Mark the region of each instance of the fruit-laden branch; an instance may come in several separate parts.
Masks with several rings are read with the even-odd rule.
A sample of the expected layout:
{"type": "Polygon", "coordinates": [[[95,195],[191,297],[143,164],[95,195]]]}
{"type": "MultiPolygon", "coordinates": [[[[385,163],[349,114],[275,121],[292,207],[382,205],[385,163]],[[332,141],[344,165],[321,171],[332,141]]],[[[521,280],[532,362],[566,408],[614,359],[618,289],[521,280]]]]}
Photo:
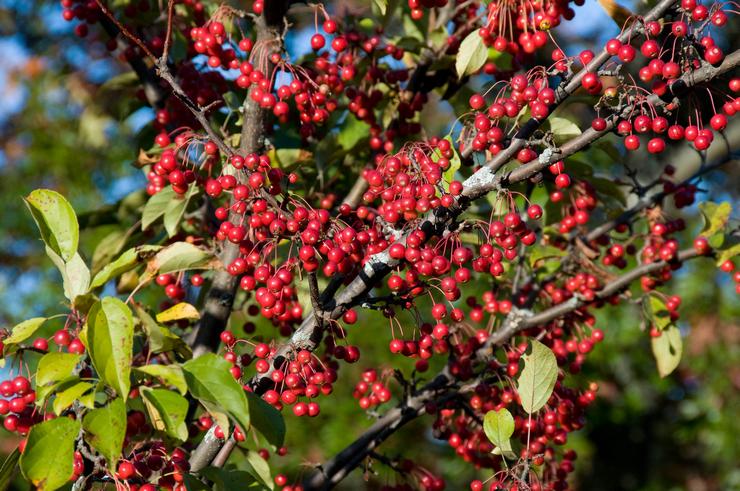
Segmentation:
{"type": "MultiPolygon", "coordinates": [[[[479,199],[493,191],[500,191],[514,184],[525,181],[540,172],[554,162],[575,154],[607,134],[614,128],[619,117],[615,115],[607,119],[607,128],[603,131],[597,131],[590,128],[555,150],[547,149],[535,160],[504,174],[498,174],[493,170],[498,164],[497,156],[465,181],[462,194],[456,205],[448,209],[435,209],[418,225],[428,238],[441,235],[454,226],[455,220],[474,200],[479,199]]],[[[356,278],[324,306],[324,315],[330,319],[336,320],[349,308],[362,304],[371,290],[395,267],[399,264],[398,260],[392,259],[386,250],[370,257],[356,278]]],[[[250,382],[250,386],[258,393],[264,392],[271,384],[271,373],[283,365],[284,361],[292,352],[303,349],[311,351],[315,350],[321,340],[322,333],[317,324],[314,315],[309,314],[287,343],[280,347],[275,354],[271,368],[263,374],[256,375],[250,382]]],[[[708,65],[698,69],[696,75],[685,75],[680,80],[682,87],[690,88],[699,83],[704,83],[735,69],[740,61],[740,49],[727,56],[724,62],[718,68],[708,65]]],[[[404,245],[407,235],[403,235],[396,240],[404,245]]]]}
{"type": "MultiPolygon", "coordinates": [[[[196,357],[205,352],[214,351],[219,345],[219,336],[226,326],[231,313],[238,286],[238,277],[229,273],[225,268],[216,271],[207,293],[200,322],[191,334],[189,342],[196,357]]],[[[264,148],[265,134],[270,117],[270,110],[261,107],[252,96],[253,91],[260,89],[253,85],[249,90],[243,104],[243,123],[240,140],[239,153],[243,156],[253,153],[260,153],[264,148]]],[[[282,29],[284,24],[284,17],[289,6],[288,0],[266,2],[263,14],[255,19],[256,38],[255,51],[269,53],[282,51],[283,47],[282,29]]],[[[239,255],[239,245],[226,240],[219,257],[224,267],[232,263],[239,255]]],[[[270,60],[270,56],[263,56],[266,66],[260,68],[267,74],[272,73],[274,65],[270,60]]],[[[232,210],[228,219],[233,223],[238,223],[244,218],[232,210]]],[[[239,182],[247,181],[244,175],[239,175],[239,182]]],[[[240,170],[242,174],[246,171],[240,170]]]]}
{"type": "MultiPolygon", "coordinates": [[[[423,387],[398,405],[388,411],[358,438],[326,463],[317,467],[317,471],[306,479],[303,484],[304,491],[315,491],[331,489],[362,462],[377,447],[405,424],[426,413],[428,407],[438,407],[446,401],[475,387],[476,382],[460,381],[445,367],[438,375],[423,387]]],[[[486,342],[475,354],[477,361],[486,362],[492,357],[492,346],[506,343],[519,332],[536,327],[541,327],[574,311],[589,304],[581,298],[573,297],[567,301],[535,314],[524,311],[513,311],[504,321],[501,327],[490,336],[486,342]]],[[[630,286],[633,281],[671,266],[668,262],[659,261],[639,266],[610,282],[596,293],[596,300],[604,300],[617,295],[630,286]]],[[[699,257],[694,248],[678,252],[677,261],[681,262],[699,257]]]]}
{"type": "MultiPolygon", "coordinates": [[[[518,151],[526,147],[530,138],[539,129],[546,119],[539,120],[531,117],[519,130],[506,148],[502,150],[492,159],[486,165],[491,168],[494,172],[513,159],[518,151]]],[[[580,88],[583,77],[588,73],[595,73],[612,57],[604,47],[580,72],[574,74],[556,89],[556,98],[554,103],[549,106],[548,115],[552,113],[558,106],[580,88]]],[[[678,0],[662,0],[641,18],[642,22],[656,21],[664,16],[678,0]]],[[[627,42],[635,34],[634,29],[640,29],[641,25],[635,21],[629,29],[625,29],[617,38],[622,43],[627,42]]],[[[472,153],[472,148],[465,148],[464,157],[472,153]]]]}

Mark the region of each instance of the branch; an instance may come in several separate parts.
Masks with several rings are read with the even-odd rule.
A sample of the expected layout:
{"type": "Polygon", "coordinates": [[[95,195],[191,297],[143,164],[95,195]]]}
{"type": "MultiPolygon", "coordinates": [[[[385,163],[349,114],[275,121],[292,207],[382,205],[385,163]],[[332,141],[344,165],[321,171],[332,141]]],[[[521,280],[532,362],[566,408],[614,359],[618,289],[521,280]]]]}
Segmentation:
{"type": "MultiPolygon", "coordinates": [[[[454,226],[455,219],[475,200],[483,197],[493,191],[500,191],[514,184],[525,181],[556,161],[561,160],[582,150],[612,130],[620,117],[628,116],[629,110],[625,109],[623,114],[611,116],[607,121],[607,128],[601,132],[590,128],[566,143],[558,150],[545,149],[539,158],[504,174],[497,174],[494,169],[498,164],[499,154],[471,176],[463,184],[463,192],[454,205],[447,209],[438,208],[429,213],[417,227],[424,231],[427,238],[437,236],[454,226]]],[[[400,262],[391,258],[386,250],[370,257],[360,272],[344,290],[334,297],[333,305],[325,307],[331,319],[338,319],[347,309],[360,304],[374,286],[400,262]]],[[[255,392],[262,393],[270,387],[271,382],[270,375],[276,369],[281,367],[287,357],[296,350],[305,349],[311,351],[315,350],[321,339],[321,332],[312,315],[308,315],[289,341],[278,350],[270,368],[266,373],[257,375],[248,383],[255,392]]],[[[681,82],[681,87],[692,87],[698,83],[704,83],[735,69],[740,62],[740,49],[727,56],[719,67],[708,65],[698,69],[696,75],[687,74],[676,82],[681,82]]],[[[655,103],[659,96],[651,95],[647,100],[655,103]]],[[[398,239],[401,244],[405,244],[407,233],[398,239]]],[[[658,7],[666,8],[664,0],[658,7]]]]}
{"type": "MultiPolygon", "coordinates": [[[[213,351],[217,348],[220,342],[219,334],[226,328],[238,287],[238,277],[231,275],[227,270],[218,270],[215,274],[207,294],[200,322],[190,335],[189,342],[193,349],[194,356],[213,351]]],[[[264,137],[270,116],[270,110],[261,108],[250,96],[255,88],[251,87],[244,102],[243,109],[243,123],[241,135],[239,153],[243,155],[260,152],[264,147],[264,137]]],[[[281,0],[267,2],[262,16],[255,19],[255,26],[257,34],[255,50],[262,49],[266,46],[272,46],[278,51],[282,49],[282,40],[281,31],[289,3],[281,0]]],[[[227,266],[239,256],[239,245],[226,241],[220,255],[222,265],[227,266]]],[[[233,211],[228,218],[233,223],[237,223],[243,218],[233,211]]],[[[241,182],[247,180],[243,170],[236,179],[241,182]]],[[[268,62],[267,74],[271,73],[273,67],[272,63],[268,62]]]]}
{"type": "MultiPolygon", "coordinates": [[[[385,440],[407,423],[424,414],[430,405],[438,406],[450,398],[474,389],[477,381],[462,386],[449,371],[447,366],[438,375],[410,398],[388,411],[358,438],[326,463],[317,467],[317,471],[303,482],[304,491],[324,491],[332,488],[357,466],[385,440]]],[[[487,361],[492,355],[493,346],[505,343],[522,330],[544,325],[568,314],[588,304],[580,298],[574,297],[563,303],[549,308],[535,315],[519,315],[513,310],[502,327],[491,335],[487,341],[474,355],[480,361],[487,361]]],[[[626,289],[632,282],[641,277],[658,271],[670,265],[667,261],[659,261],[640,266],[604,286],[596,295],[596,299],[606,299],[626,289]]],[[[679,263],[699,256],[692,248],[678,253],[679,263]]]]}

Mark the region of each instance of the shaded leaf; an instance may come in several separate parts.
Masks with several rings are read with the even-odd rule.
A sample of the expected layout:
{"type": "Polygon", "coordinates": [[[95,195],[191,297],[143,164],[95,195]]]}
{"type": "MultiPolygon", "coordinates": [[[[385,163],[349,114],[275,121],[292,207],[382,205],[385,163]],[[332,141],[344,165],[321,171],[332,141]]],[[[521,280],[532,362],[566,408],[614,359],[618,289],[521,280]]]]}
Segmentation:
{"type": "Polygon", "coordinates": [[[18,462],[20,458],[20,452],[16,447],[5,460],[0,468],[0,491],[4,491],[8,489],[16,473],[18,466],[18,462]]]}
{"type": "Polygon", "coordinates": [[[167,385],[175,387],[183,396],[187,391],[187,386],[182,369],[179,365],[176,364],[164,365],[151,364],[138,367],[134,367],[134,370],[160,379],[167,385]]]}
{"type": "Polygon", "coordinates": [[[158,353],[174,351],[184,359],[188,359],[192,358],[192,351],[182,338],[173,333],[167,328],[159,325],[149,313],[139,306],[134,306],[137,317],[141,320],[141,325],[146,335],[149,342],[149,348],[152,353],[158,353]]]}
{"type": "Polygon", "coordinates": [[[148,413],[153,426],[156,430],[165,432],[170,436],[181,441],[187,440],[188,436],[188,432],[185,420],[188,410],[188,402],[185,398],[178,394],[169,390],[163,389],[151,389],[147,387],[141,387],[141,393],[148,413]]]}
{"type": "Polygon", "coordinates": [[[255,394],[247,391],[246,395],[248,400],[250,417],[252,426],[257,430],[273,445],[277,447],[283,446],[286,430],[284,419],[281,413],[271,405],[255,394]]]}
{"type": "Polygon", "coordinates": [[[137,247],[131,248],[122,253],[116,260],[104,266],[94,277],[90,287],[95,288],[102,286],[110,280],[134,268],[143,261],[151,257],[157,252],[161,250],[161,246],[149,245],[144,245],[137,247]]]}
{"type": "Polygon", "coordinates": [[[105,458],[108,469],[113,473],[119,461],[126,433],[127,419],[125,401],[119,396],[104,407],[90,411],[83,417],[84,439],[105,458]]]}
{"type": "Polygon", "coordinates": [[[141,221],[142,230],[146,230],[151,224],[164,215],[173,200],[177,199],[177,193],[173,190],[171,186],[167,186],[157,193],[150,197],[146,204],[142,213],[142,223],[141,221]]]}

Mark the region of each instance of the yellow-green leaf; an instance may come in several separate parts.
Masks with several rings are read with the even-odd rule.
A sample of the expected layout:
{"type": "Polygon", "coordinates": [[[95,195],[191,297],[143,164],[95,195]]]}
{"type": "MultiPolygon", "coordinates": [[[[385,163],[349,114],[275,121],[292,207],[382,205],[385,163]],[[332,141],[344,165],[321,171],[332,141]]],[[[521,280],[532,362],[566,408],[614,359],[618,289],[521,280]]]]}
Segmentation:
{"type": "Polygon", "coordinates": [[[79,227],[76,215],[71,205],[62,195],[55,191],[47,189],[36,189],[24,199],[38,227],[44,242],[58,255],[66,262],[72,259],[78,248],[79,236],[79,227]]]}
{"type": "Polygon", "coordinates": [[[44,491],[49,491],[57,489],[65,485],[73,474],[75,443],[81,427],[79,421],[64,417],[60,417],[37,424],[32,427],[28,437],[25,449],[20,458],[20,466],[24,476],[38,489],[44,491]]]}
{"type": "Polygon", "coordinates": [[[192,320],[196,320],[200,318],[200,315],[197,309],[191,304],[185,302],[181,302],[156,315],[157,322],[164,323],[185,319],[192,320]]]}
{"type": "Polygon", "coordinates": [[[91,307],[84,330],[83,341],[88,351],[93,364],[102,381],[114,389],[125,400],[128,396],[130,385],[130,375],[133,352],[133,319],[130,309],[119,299],[112,297],[106,297],[91,307]]]}
{"type": "Polygon", "coordinates": [[[31,337],[43,324],[48,319],[44,317],[36,317],[22,322],[13,327],[10,336],[3,340],[4,344],[6,345],[19,343],[31,337]]]}
{"type": "Polygon", "coordinates": [[[458,77],[461,78],[466,75],[474,73],[482,67],[486,61],[488,51],[477,29],[474,29],[461,43],[457,56],[455,65],[458,77]]]}
{"type": "Polygon", "coordinates": [[[660,336],[651,338],[651,345],[654,356],[656,360],[658,371],[661,377],[665,377],[674,371],[680,363],[682,352],[682,340],[680,331],[676,326],[672,325],[660,333],[660,336]]]}
{"type": "Polygon", "coordinates": [[[530,414],[536,412],[546,404],[553,390],[557,380],[558,370],[556,357],[550,349],[535,339],[531,340],[532,349],[530,354],[524,355],[525,365],[518,379],[518,390],[522,407],[530,414]]]}

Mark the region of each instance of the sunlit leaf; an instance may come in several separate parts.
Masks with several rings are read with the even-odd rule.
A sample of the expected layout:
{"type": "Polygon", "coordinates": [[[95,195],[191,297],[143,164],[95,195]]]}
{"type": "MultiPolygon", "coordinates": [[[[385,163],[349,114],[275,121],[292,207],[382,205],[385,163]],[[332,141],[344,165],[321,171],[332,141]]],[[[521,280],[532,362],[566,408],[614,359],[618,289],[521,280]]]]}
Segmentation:
{"type": "Polygon", "coordinates": [[[64,417],[59,417],[32,426],[27,441],[25,449],[20,458],[20,467],[26,479],[30,480],[37,489],[45,491],[58,489],[67,483],[73,472],[75,444],[81,426],[79,421],[64,417]]]}
{"type": "Polygon", "coordinates": [[[546,404],[553,390],[557,380],[558,370],[556,357],[550,349],[538,341],[533,339],[531,343],[532,347],[531,353],[523,356],[525,365],[518,379],[518,390],[522,407],[530,414],[536,412],[546,404]]]}

